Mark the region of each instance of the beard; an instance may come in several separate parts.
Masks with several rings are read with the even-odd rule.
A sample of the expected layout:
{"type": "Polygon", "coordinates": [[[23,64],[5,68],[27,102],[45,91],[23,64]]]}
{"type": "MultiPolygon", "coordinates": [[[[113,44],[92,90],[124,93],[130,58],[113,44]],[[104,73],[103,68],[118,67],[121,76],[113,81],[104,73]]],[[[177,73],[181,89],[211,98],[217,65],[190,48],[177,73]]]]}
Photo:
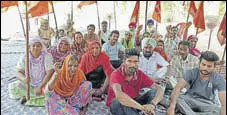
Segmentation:
{"type": "Polygon", "coordinates": [[[143,52],[144,57],[148,58],[152,56],[153,52],[143,52]]]}
{"type": "Polygon", "coordinates": [[[211,73],[206,70],[200,70],[200,73],[204,75],[209,75],[211,73]]]}
{"type": "Polygon", "coordinates": [[[136,68],[134,67],[128,67],[128,72],[132,74],[135,72],[136,72],[136,68]]]}

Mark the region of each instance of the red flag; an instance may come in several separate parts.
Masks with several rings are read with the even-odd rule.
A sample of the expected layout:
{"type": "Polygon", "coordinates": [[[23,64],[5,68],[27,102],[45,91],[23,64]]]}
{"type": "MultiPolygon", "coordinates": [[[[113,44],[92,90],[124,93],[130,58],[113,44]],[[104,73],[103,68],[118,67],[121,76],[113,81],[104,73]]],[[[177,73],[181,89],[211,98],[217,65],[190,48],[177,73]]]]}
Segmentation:
{"type": "Polygon", "coordinates": [[[1,1],[1,8],[10,7],[11,6],[18,5],[18,1],[1,1]]]}
{"type": "Polygon", "coordinates": [[[84,1],[80,2],[77,6],[79,8],[83,7],[84,6],[92,4],[97,3],[97,1],[84,1]]]}
{"type": "Polygon", "coordinates": [[[32,17],[39,16],[43,16],[41,15],[48,14],[49,13],[48,2],[46,1],[42,1],[40,2],[35,6],[31,8],[28,12],[30,13],[32,17]]]}
{"type": "Polygon", "coordinates": [[[157,1],[155,7],[152,17],[153,19],[160,23],[161,23],[161,6],[160,1],[157,1]]]}
{"type": "Polygon", "coordinates": [[[203,5],[204,1],[201,1],[200,5],[194,17],[193,21],[196,28],[197,28],[196,33],[196,34],[200,33],[205,30],[205,25],[204,14],[204,10],[203,5]]]}
{"type": "Polygon", "coordinates": [[[218,31],[218,40],[221,45],[221,46],[226,43],[226,12],[224,15],[221,23],[218,31]]]}
{"type": "Polygon", "coordinates": [[[191,16],[192,14],[193,19],[195,15],[197,10],[195,5],[194,1],[191,1],[190,4],[188,11],[191,16]]]}
{"type": "Polygon", "coordinates": [[[140,5],[140,1],[136,1],[136,4],[133,11],[130,21],[133,22],[137,23],[138,21],[139,13],[140,5]]]}

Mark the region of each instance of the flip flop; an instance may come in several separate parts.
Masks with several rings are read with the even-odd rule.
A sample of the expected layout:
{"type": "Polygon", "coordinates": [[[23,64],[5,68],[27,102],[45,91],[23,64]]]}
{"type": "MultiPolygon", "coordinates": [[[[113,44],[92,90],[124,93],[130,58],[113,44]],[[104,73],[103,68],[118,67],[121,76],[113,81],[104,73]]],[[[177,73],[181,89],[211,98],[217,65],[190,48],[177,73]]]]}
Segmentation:
{"type": "Polygon", "coordinates": [[[27,101],[26,96],[22,96],[24,97],[21,97],[20,102],[21,104],[25,104],[27,101]]]}

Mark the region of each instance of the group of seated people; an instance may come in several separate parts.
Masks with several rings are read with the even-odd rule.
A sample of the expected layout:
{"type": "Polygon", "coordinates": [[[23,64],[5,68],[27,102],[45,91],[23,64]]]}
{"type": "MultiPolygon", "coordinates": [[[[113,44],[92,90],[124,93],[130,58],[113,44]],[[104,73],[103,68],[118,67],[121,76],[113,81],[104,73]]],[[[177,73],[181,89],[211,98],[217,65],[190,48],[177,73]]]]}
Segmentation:
{"type": "MultiPolygon", "coordinates": [[[[80,32],[75,32],[73,38],[66,36],[60,37],[55,46],[47,48],[41,37],[34,38],[30,38],[29,45],[29,62],[26,62],[26,55],[23,55],[18,61],[16,74],[19,80],[9,84],[9,97],[13,99],[21,99],[21,104],[36,106],[45,106],[49,115],[59,114],[66,114],[85,115],[89,104],[93,101],[97,101],[106,100],[106,105],[110,107],[110,112],[114,115],[138,115],[140,114],[151,115],[155,114],[156,105],[162,102],[166,89],[172,90],[171,101],[168,106],[167,115],[175,115],[176,108],[181,114],[192,115],[202,114],[213,115],[226,115],[226,80],[213,70],[218,63],[219,59],[216,53],[209,51],[201,52],[195,48],[198,40],[196,36],[189,36],[188,40],[176,42],[174,47],[170,46],[167,53],[165,43],[172,45],[176,40],[168,37],[164,41],[159,33],[146,32],[140,37],[140,32],[143,26],[139,26],[135,33],[136,23],[129,23],[130,30],[125,32],[125,38],[118,40],[120,34],[118,30],[113,30],[112,32],[100,31],[98,35],[94,34],[95,25],[88,25],[88,33],[84,35],[80,32]],[[221,108],[214,102],[216,90],[221,104],[221,108]],[[28,82],[30,85],[30,100],[26,98],[28,82]],[[29,65],[29,71],[25,68],[29,65]],[[170,52],[174,53],[169,56],[170,52]]],[[[104,21],[101,26],[106,29],[107,23],[104,21]]],[[[152,21],[147,22],[152,23],[152,21]]]]}

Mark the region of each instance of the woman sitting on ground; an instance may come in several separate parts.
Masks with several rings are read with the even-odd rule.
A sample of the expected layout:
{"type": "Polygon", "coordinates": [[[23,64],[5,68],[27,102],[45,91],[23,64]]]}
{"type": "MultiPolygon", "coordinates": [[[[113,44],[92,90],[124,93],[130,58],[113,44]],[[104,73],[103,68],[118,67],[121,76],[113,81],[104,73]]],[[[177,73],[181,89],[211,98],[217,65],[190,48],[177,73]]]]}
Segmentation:
{"type": "Polygon", "coordinates": [[[58,65],[62,65],[64,61],[65,57],[71,53],[70,48],[70,44],[71,42],[69,37],[63,36],[65,37],[61,37],[58,42],[57,47],[53,47],[49,49],[48,48],[48,52],[52,54],[53,58],[53,64],[59,63],[58,64],[58,65]]]}
{"type": "Polygon", "coordinates": [[[91,100],[92,92],[92,86],[91,82],[87,81],[85,76],[83,72],[79,69],[78,70],[78,65],[79,61],[77,56],[71,54],[66,57],[62,67],[60,70],[59,66],[55,65],[56,70],[52,77],[50,81],[45,88],[44,92],[45,96],[45,105],[49,114],[51,115],[60,114],[65,114],[69,115],[73,114],[78,115],[85,115],[88,105],[91,100]]]}
{"type": "Polygon", "coordinates": [[[79,60],[80,60],[82,56],[86,51],[87,53],[88,44],[86,40],[82,38],[84,37],[83,36],[81,32],[75,32],[75,34],[72,46],[71,47],[72,54],[79,56],[79,60]]]}
{"type": "Polygon", "coordinates": [[[89,47],[88,52],[83,55],[79,65],[79,68],[85,73],[87,80],[92,82],[93,90],[93,99],[100,100],[104,99],[103,95],[107,89],[109,84],[109,78],[113,70],[113,68],[111,65],[108,55],[102,52],[101,51],[101,45],[99,41],[93,40],[89,45],[89,47]]]}
{"type": "Polygon", "coordinates": [[[39,106],[44,106],[44,102],[43,91],[44,87],[51,77],[53,73],[53,63],[52,65],[53,59],[51,55],[52,54],[47,53],[44,45],[41,41],[40,38],[34,38],[29,41],[29,66],[30,86],[30,100],[26,102],[27,87],[27,83],[29,82],[27,78],[26,60],[26,56],[22,56],[19,61],[17,65],[16,76],[19,80],[9,84],[9,97],[12,99],[17,99],[21,98],[21,103],[26,105],[39,106]]]}

